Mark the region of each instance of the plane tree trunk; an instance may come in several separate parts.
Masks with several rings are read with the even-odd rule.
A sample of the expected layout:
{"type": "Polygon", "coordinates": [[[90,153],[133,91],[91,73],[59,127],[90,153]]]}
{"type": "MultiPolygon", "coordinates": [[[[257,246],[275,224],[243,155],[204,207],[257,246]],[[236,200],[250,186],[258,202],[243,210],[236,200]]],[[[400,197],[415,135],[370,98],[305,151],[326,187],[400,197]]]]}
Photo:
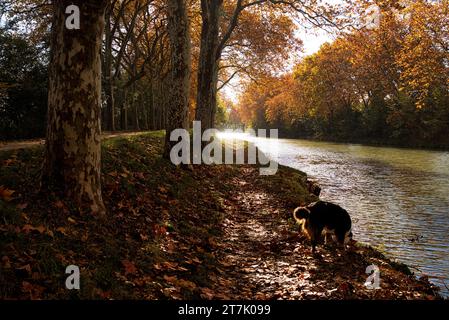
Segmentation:
{"type": "Polygon", "coordinates": [[[201,0],[202,18],[202,25],[198,77],[197,98],[196,107],[195,120],[200,121],[203,129],[213,128],[217,102],[218,65],[220,57],[219,48],[219,33],[220,13],[222,8],[223,0],[201,0]]]}
{"type": "Polygon", "coordinates": [[[53,5],[54,14],[52,29],[48,105],[48,120],[45,153],[42,175],[42,187],[62,190],[66,198],[72,201],[82,210],[87,210],[93,213],[101,213],[105,212],[101,191],[100,171],[101,163],[100,133],[101,89],[101,63],[100,54],[104,24],[104,13],[107,0],[54,0],[53,5]],[[66,16],[65,12],[66,8],[73,4],[80,8],[81,18],[80,30],[70,30],[65,27],[66,16]]]}
{"type": "Polygon", "coordinates": [[[170,97],[167,106],[165,126],[166,130],[166,137],[164,151],[164,157],[168,159],[170,155],[170,151],[175,142],[170,142],[170,133],[176,129],[188,129],[188,109],[191,65],[190,49],[189,24],[188,20],[186,2],[185,0],[168,0],[168,4],[169,18],[168,23],[169,37],[171,48],[171,60],[172,64],[171,75],[170,97]]]}

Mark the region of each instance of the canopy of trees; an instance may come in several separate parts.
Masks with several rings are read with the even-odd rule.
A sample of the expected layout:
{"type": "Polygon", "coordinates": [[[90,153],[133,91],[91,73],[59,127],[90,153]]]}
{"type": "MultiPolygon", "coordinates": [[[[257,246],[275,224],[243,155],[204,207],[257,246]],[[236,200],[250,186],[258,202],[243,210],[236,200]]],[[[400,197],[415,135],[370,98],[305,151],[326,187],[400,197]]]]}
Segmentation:
{"type": "Polygon", "coordinates": [[[46,150],[41,179],[41,187],[59,190],[79,208],[96,213],[104,212],[101,190],[101,163],[100,136],[101,130],[149,130],[167,129],[164,157],[169,156],[172,143],[169,138],[171,130],[188,127],[188,119],[202,120],[203,129],[215,127],[216,119],[222,123],[226,117],[225,112],[216,108],[227,104],[219,102],[218,92],[239,72],[251,78],[272,73],[281,69],[301,42],[295,36],[295,18],[321,25],[332,24],[331,19],[336,12],[333,7],[320,5],[314,0],[234,0],[230,1],[216,0],[75,0],[22,0],[18,1],[2,0],[0,4],[1,40],[4,44],[0,61],[5,67],[1,82],[0,102],[2,118],[0,130],[6,133],[1,139],[41,136],[44,126],[43,105],[47,103],[46,150]],[[67,8],[74,6],[79,10],[78,29],[66,28],[67,8]],[[37,125],[25,131],[16,129],[27,123],[38,121],[37,125]],[[29,58],[29,65],[23,65],[17,53],[29,58]],[[39,78],[43,70],[48,70],[48,81],[39,78]],[[34,93],[29,98],[17,97],[17,90],[21,94],[34,93]],[[197,76],[191,77],[191,69],[197,76]]]}
{"type": "Polygon", "coordinates": [[[344,34],[331,44],[326,44],[316,53],[303,59],[294,69],[292,73],[276,77],[265,77],[257,83],[249,83],[241,99],[239,109],[241,117],[247,125],[258,127],[278,127],[286,135],[300,137],[311,136],[344,140],[360,140],[424,146],[448,146],[449,120],[449,3],[445,1],[403,1],[403,6],[382,6],[379,26],[371,29],[365,28],[344,34]]]}
{"type": "MultiPolygon", "coordinates": [[[[189,78],[190,87],[188,120],[198,119],[203,121],[206,127],[215,126],[215,117],[223,117],[224,110],[216,110],[221,106],[217,99],[221,89],[237,76],[254,79],[284,69],[290,55],[295,54],[301,45],[301,40],[295,36],[295,21],[299,19],[312,21],[316,24],[329,25],[335,10],[318,4],[313,1],[268,1],[233,0],[229,1],[210,1],[190,0],[185,2],[189,23],[188,30],[191,49],[190,67],[192,72],[189,78]],[[208,5],[214,5],[218,15],[214,18],[208,5]],[[215,26],[207,22],[213,18],[215,26]]],[[[169,38],[170,1],[158,0],[106,0],[105,23],[101,53],[102,71],[102,91],[101,120],[103,130],[157,130],[166,128],[169,107],[172,82],[173,57],[171,53],[175,44],[169,38]]],[[[51,0],[0,0],[0,10],[2,39],[13,45],[14,39],[20,39],[34,51],[36,56],[28,59],[39,64],[44,77],[49,61],[49,48],[53,9],[51,0]]],[[[34,115],[24,103],[13,103],[13,96],[3,99],[2,116],[2,138],[26,138],[43,136],[45,122],[45,112],[34,115]],[[20,108],[27,109],[26,121],[37,123],[25,131],[17,129],[20,108]]],[[[15,68],[18,61],[2,57],[2,69],[15,68]]],[[[46,95],[44,91],[42,96],[33,98],[34,104],[46,105],[46,95]]],[[[46,82],[41,79],[32,87],[46,90],[46,82]]],[[[3,95],[6,98],[6,85],[2,85],[3,95]]],[[[12,80],[2,77],[1,82],[12,80]]],[[[35,77],[39,73],[31,72],[35,77]]]]}

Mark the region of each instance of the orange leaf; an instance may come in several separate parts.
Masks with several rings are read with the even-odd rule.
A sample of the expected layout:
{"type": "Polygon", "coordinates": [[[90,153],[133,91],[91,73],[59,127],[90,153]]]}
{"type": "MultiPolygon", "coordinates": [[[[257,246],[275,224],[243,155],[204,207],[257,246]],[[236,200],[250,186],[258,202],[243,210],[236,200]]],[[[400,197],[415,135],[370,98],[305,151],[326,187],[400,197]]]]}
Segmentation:
{"type": "Polygon", "coordinates": [[[2,186],[0,186],[0,198],[8,202],[12,200],[12,194],[16,191],[8,189],[6,187],[2,186]]]}
{"type": "Polygon", "coordinates": [[[171,262],[167,261],[168,262],[164,262],[163,265],[166,269],[173,270],[177,270],[178,265],[179,264],[175,262],[171,262]]]}
{"type": "Polygon", "coordinates": [[[64,235],[68,235],[67,231],[66,229],[62,227],[59,227],[55,230],[58,232],[64,235]]]}
{"type": "Polygon", "coordinates": [[[32,287],[31,283],[24,281],[22,283],[22,290],[25,292],[31,292],[32,288],[33,290],[33,285],[32,287]]]}
{"type": "Polygon", "coordinates": [[[16,161],[16,159],[6,159],[8,160],[4,160],[3,164],[4,166],[8,166],[16,161]]]}
{"type": "Polygon", "coordinates": [[[139,233],[141,240],[145,241],[148,240],[148,236],[141,233],[139,233]]]}
{"type": "Polygon", "coordinates": [[[187,289],[193,290],[198,286],[193,282],[187,280],[181,279],[180,279],[178,282],[179,286],[180,286],[187,289]]]}
{"type": "Polygon", "coordinates": [[[204,299],[208,299],[209,300],[213,299],[214,295],[214,293],[211,289],[207,288],[200,288],[201,292],[200,296],[204,299]]]}
{"type": "Polygon", "coordinates": [[[193,258],[192,261],[196,263],[201,264],[201,261],[197,258],[193,258]]]}
{"type": "Polygon", "coordinates": [[[45,232],[46,228],[42,225],[39,226],[34,229],[39,232],[41,234],[45,232]]]}
{"type": "Polygon", "coordinates": [[[41,234],[45,232],[46,228],[42,225],[35,227],[29,224],[27,224],[22,227],[22,231],[26,232],[24,233],[29,233],[31,231],[37,231],[41,234]]]}
{"type": "Polygon", "coordinates": [[[166,188],[161,186],[161,187],[158,188],[161,193],[167,193],[167,189],[166,188]]]}
{"type": "Polygon", "coordinates": [[[29,233],[31,231],[36,229],[31,225],[27,224],[22,227],[22,231],[26,232],[24,233],[29,233]]]}
{"type": "Polygon", "coordinates": [[[163,279],[168,282],[173,284],[177,282],[178,280],[176,276],[170,276],[164,275],[163,279]]]}
{"type": "Polygon", "coordinates": [[[130,260],[122,260],[122,264],[125,268],[125,275],[132,274],[133,274],[137,273],[137,269],[134,264],[135,263],[128,261],[130,260]]]}
{"type": "Polygon", "coordinates": [[[54,205],[56,208],[62,209],[64,207],[64,203],[60,200],[59,200],[55,202],[54,205]]]}
{"type": "Polygon", "coordinates": [[[11,265],[9,257],[5,256],[2,257],[3,266],[6,270],[7,269],[11,268],[11,265]]]}

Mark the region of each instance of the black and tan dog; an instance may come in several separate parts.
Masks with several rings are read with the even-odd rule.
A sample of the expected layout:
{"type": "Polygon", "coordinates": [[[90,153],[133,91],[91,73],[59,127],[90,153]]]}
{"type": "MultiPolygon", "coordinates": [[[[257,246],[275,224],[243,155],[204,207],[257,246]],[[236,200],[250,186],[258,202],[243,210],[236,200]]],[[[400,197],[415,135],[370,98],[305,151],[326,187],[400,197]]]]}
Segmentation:
{"type": "Polygon", "coordinates": [[[325,244],[330,233],[332,234],[332,238],[342,245],[344,247],[352,237],[351,226],[352,226],[351,219],[347,211],[335,204],[323,201],[319,201],[309,205],[306,207],[299,207],[294,210],[293,216],[297,223],[302,227],[302,231],[310,238],[312,246],[312,250],[314,253],[317,243],[321,240],[323,232],[325,236],[325,244]]]}

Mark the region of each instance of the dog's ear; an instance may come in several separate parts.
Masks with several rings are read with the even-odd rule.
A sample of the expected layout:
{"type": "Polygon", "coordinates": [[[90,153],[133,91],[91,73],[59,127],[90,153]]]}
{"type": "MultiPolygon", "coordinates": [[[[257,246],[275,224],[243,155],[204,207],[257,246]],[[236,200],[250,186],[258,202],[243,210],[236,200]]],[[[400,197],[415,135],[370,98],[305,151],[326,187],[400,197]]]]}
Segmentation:
{"type": "Polygon", "coordinates": [[[304,207],[299,207],[295,209],[293,213],[293,217],[297,220],[307,219],[308,218],[310,214],[310,210],[308,208],[304,207]]]}

